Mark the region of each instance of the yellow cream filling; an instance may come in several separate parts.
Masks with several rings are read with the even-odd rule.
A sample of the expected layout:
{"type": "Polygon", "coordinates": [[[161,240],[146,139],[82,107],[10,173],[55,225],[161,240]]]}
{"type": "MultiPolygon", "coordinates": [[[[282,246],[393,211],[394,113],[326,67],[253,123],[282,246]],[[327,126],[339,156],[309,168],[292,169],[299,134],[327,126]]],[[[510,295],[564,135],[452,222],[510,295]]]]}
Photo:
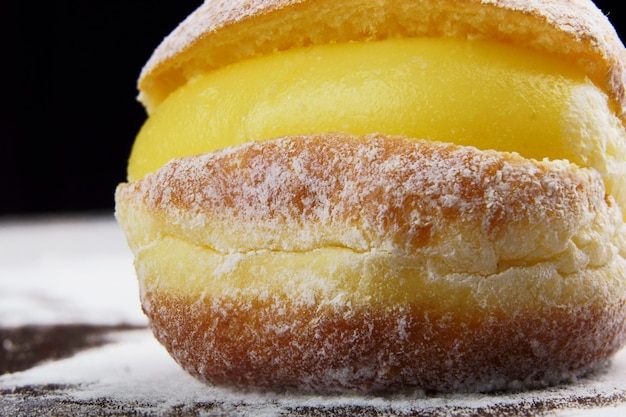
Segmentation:
{"type": "Polygon", "coordinates": [[[545,55],[499,43],[438,38],[417,38],[315,46],[273,54],[241,62],[197,77],[168,97],[150,116],[137,137],[129,163],[129,180],[137,180],[158,169],[172,158],[206,152],[251,141],[288,135],[338,131],[360,134],[376,132],[476,146],[481,149],[513,151],[530,158],[567,159],[580,165],[596,168],[604,177],[610,193],[625,207],[626,149],[623,126],[610,110],[607,96],[582,74],[570,66],[545,55]]]}

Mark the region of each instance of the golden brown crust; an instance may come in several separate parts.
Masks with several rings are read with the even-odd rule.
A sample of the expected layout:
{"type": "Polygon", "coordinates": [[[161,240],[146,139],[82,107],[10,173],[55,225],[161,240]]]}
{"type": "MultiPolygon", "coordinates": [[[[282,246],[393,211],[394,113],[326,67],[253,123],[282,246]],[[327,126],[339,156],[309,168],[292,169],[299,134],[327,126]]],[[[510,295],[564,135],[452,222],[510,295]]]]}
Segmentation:
{"type": "Polygon", "coordinates": [[[322,309],[281,299],[265,299],[257,297],[236,298],[196,294],[181,298],[157,291],[143,292],[144,311],[150,318],[155,335],[187,372],[212,383],[277,390],[289,389],[317,392],[392,392],[415,388],[428,391],[486,391],[540,387],[570,380],[603,365],[623,344],[626,337],[626,300],[617,298],[607,305],[582,307],[572,311],[553,305],[527,315],[509,315],[486,310],[477,310],[452,312],[425,308],[419,305],[377,306],[355,310],[342,306],[332,309],[322,309]]]}
{"type": "Polygon", "coordinates": [[[550,53],[578,66],[618,104],[617,114],[624,120],[626,97],[624,90],[626,53],[622,44],[607,18],[588,0],[545,0],[541,1],[499,0],[403,0],[351,0],[347,1],[327,0],[246,0],[231,2],[209,1],[202,5],[179,26],[156,50],[144,68],[139,81],[140,99],[149,110],[155,108],[171,91],[202,72],[255,56],[306,45],[365,40],[383,39],[393,37],[450,36],[465,38],[480,38],[506,42],[550,53]]]}

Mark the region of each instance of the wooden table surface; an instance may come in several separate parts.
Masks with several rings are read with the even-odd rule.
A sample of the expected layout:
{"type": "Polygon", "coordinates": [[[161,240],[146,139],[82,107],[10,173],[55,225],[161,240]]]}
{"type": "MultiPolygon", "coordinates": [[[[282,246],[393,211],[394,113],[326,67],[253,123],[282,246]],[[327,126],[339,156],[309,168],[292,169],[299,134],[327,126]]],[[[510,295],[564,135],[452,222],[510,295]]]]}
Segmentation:
{"type": "Polygon", "coordinates": [[[152,336],[140,308],[131,255],[112,216],[39,219],[0,219],[0,416],[349,416],[581,416],[626,416],[626,350],[621,351],[607,370],[558,387],[528,392],[485,395],[441,395],[427,396],[411,394],[395,397],[324,396],[289,394],[241,392],[206,385],[194,379],[181,370],[152,336]]]}

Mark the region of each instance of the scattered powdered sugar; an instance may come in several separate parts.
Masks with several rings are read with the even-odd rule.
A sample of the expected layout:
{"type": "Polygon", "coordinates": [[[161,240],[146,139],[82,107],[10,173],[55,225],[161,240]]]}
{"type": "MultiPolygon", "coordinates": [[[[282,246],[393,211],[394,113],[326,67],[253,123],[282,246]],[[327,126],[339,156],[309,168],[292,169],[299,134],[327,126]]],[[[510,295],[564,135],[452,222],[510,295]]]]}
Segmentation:
{"type": "Polygon", "coordinates": [[[146,320],[138,304],[138,287],[133,268],[133,258],[125,243],[124,236],[111,215],[104,217],[61,218],[32,220],[5,220],[0,223],[0,327],[73,323],[77,322],[102,325],[133,324],[145,324],[146,320]]]}

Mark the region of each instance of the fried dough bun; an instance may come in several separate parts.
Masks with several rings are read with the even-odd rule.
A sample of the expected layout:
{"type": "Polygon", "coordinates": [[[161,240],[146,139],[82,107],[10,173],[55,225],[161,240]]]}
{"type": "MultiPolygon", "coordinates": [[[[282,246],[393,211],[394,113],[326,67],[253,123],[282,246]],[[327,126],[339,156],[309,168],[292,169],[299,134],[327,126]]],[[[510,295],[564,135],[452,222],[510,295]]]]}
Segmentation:
{"type": "Polygon", "coordinates": [[[145,66],[139,80],[140,99],[150,115],[137,138],[129,162],[129,180],[116,190],[116,215],[134,254],[142,304],[156,337],[185,370],[210,383],[249,388],[330,393],[381,393],[414,389],[445,392],[520,389],[552,385],[603,367],[626,342],[626,112],[624,47],[606,18],[590,1],[449,0],[250,0],[231,2],[206,1],[163,41],[145,66]]]}

